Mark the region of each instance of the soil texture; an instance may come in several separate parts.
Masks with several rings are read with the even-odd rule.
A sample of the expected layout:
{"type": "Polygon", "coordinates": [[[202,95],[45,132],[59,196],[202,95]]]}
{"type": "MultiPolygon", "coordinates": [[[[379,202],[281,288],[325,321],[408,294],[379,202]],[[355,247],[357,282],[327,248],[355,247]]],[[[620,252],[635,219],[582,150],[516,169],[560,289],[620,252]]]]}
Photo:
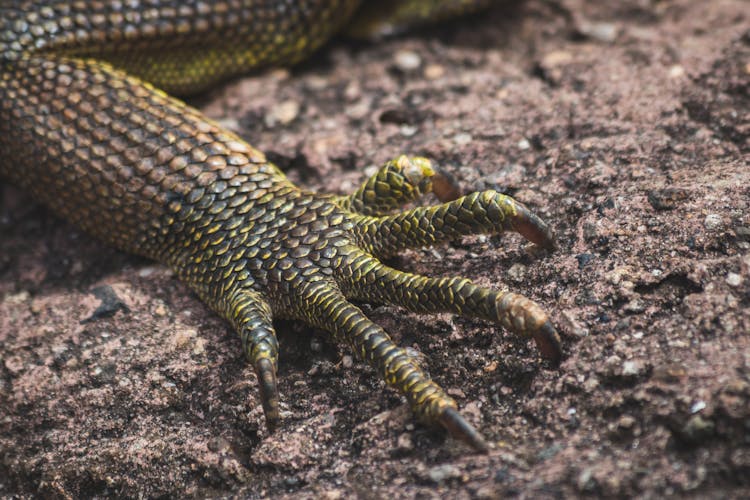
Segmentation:
{"type": "Polygon", "coordinates": [[[481,284],[522,292],[545,306],[563,334],[566,354],[559,368],[544,363],[533,346],[488,323],[447,315],[426,316],[375,304],[362,307],[399,342],[420,352],[431,375],[458,401],[464,414],[493,445],[489,455],[479,455],[442,433],[415,424],[402,398],[323,334],[293,322],[278,322],[283,425],[271,436],[265,428],[254,374],[244,361],[238,338],[165,267],[106,248],[6,185],[0,213],[0,496],[90,497],[107,495],[132,497],[421,498],[458,498],[611,496],[748,498],[750,491],[750,11],[744,0],[628,0],[622,1],[530,0],[374,43],[337,39],[296,69],[270,71],[233,82],[190,102],[264,151],[300,185],[336,193],[351,192],[381,163],[402,153],[426,155],[455,177],[465,191],[495,188],[527,204],[554,227],[559,242],[556,252],[539,252],[514,235],[466,238],[448,245],[402,253],[389,263],[402,269],[437,276],[464,275],[481,284]]]}

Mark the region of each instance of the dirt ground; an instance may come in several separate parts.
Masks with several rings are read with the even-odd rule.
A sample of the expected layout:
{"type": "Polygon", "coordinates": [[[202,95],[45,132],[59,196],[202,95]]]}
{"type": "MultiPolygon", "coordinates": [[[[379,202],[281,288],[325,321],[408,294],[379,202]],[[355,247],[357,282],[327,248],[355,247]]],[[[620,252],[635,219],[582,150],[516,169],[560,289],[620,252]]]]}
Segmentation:
{"type": "Polygon", "coordinates": [[[337,40],[301,67],[244,78],[192,102],[263,150],[302,185],[334,192],[352,191],[376,165],[403,152],[428,156],[454,175],[465,191],[496,188],[528,204],[555,227],[560,247],[555,253],[538,253],[515,236],[467,238],[447,246],[404,253],[391,263],[401,269],[441,276],[458,274],[526,294],[546,306],[564,336],[566,357],[558,369],[542,362],[534,348],[492,325],[449,315],[425,316],[376,305],[362,306],[402,344],[421,351],[431,375],[457,399],[467,417],[493,445],[485,457],[438,432],[415,424],[399,395],[385,388],[372,371],[302,324],[279,323],[283,425],[273,436],[265,430],[253,372],[244,362],[237,337],[164,267],[110,250],[54,217],[18,191],[5,186],[0,217],[0,496],[84,497],[110,495],[134,497],[223,496],[297,498],[458,498],[607,496],[745,498],[750,495],[750,14],[744,1],[630,0],[621,2],[529,0],[516,6],[501,5],[481,15],[376,43],[337,40]]]}

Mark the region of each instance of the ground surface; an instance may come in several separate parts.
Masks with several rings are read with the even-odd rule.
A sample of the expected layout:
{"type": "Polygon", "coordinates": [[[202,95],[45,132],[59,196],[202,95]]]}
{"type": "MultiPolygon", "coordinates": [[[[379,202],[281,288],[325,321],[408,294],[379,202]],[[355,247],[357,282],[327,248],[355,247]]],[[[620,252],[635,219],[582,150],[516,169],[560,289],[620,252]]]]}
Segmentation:
{"type": "Polygon", "coordinates": [[[433,275],[459,274],[528,294],[548,308],[565,337],[566,359],[558,369],[543,364],[533,348],[488,324],[444,315],[430,318],[376,305],[365,310],[405,346],[414,346],[427,357],[430,372],[456,399],[494,447],[488,456],[478,456],[459,443],[414,424],[397,394],[384,388],[372,372],[300,324],[278,324],[282,346],[280,385],[286,413],[282,428],[270,437],[264,427],[253,375],[229,329],[163,267],[110,250],[53,217],[17,191],[5,188],[0,237],[0,495],[91,496],[218,495],[312,497],[457,497],[609,495],[743,497],[750,495],[750,258],[750,14],[744,1],[529,1],[516,8],[498,7],[483,15],[377,44],[336,42],[302,67],[243,79],[193,103],[267,152],[301,184],[334,192],[350,191],[374,165],[405,151],[429,156],[455,175],[466,190],[496,187],[526,202],[556,228],[560,249],[551,255],[534,253],[516,237],[469,238],[446,247],[405,253],[393,265],[433,275]]]}

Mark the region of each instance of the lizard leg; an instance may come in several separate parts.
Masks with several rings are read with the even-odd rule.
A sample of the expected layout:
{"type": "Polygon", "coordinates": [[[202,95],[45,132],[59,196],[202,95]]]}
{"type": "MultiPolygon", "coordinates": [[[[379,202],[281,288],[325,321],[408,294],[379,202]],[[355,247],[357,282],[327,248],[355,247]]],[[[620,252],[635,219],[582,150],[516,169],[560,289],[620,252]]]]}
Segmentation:
{"type": "Polygon", "coordinates": [[[368,363],[379,372],[388,385],[398,390],[406,396],[414,413],[425,424],[442,426],[458,439],[468,443],[478,451],[487,452],[487,446],[480,434],[459,414],[455,401],[425,373],[405,350],[394,343],[385,330],[367,318],[359,308],[349,302],[341,291],[333,283],[308,287],[302,294],[307,303],[302,319],[315,326],[331,332],[335,341],[347,344],[360,359],[368,363]]]}
{"type": "Polygon", "coordinates": [[[451,312],[460,315],[488,320],[499,324],[518,335],[533,338],[544,357],[558,363],[562,353],[560,338],[545,312],[539,305],[522,295],[478,286],[467,279],[458,277],[433,278],[400,271],[387,266],[365,253],[352,257],[339,282],[347,297],[365,301],[373,301],[401,306],[411,311],[428,313],[439,312],[451,312]]]}
{"type": "Polygon", "coordinates": [[[267,301],[257,291],[242,289],[233,295],[227,304],[227,317],[239,334],[242,342],[243,350],[254,369],[259,382],[261,401],[268,429],[272,432],[276,429],[280,421],[279,400],[277,381],[278,343],[272,323],[272,311],[267,301]]]}
{"type": "Polygon", "coordinates": [[[522,204],[507,196],[492,190],[468,194],[451,202],[431,207],[420,207],[389,216],[375,217],[363,217],[354,228],[355,235],[362,246],[376,256],[390,256],[402,249],[431,245],[441,241],[452,240],[464,235],[487,233],[499,233],[509,230],[516,231],[530,241],[540,246],[550,248],[554,248],[554,237],[550,228],[537,216],[522,204]]]}
{"type": "Polygon", "coordinates": [[[459,198],[458,189],[448,177],[434,168],[428,159],[421,157],[411,157],[402,155],[397,158],[387,162],[354,193],[347,196],[341,196],[334,198],[340,207],[363,215],[376,216],[386,215],[427,193],[434,192],[442,202],[459,198]]]}

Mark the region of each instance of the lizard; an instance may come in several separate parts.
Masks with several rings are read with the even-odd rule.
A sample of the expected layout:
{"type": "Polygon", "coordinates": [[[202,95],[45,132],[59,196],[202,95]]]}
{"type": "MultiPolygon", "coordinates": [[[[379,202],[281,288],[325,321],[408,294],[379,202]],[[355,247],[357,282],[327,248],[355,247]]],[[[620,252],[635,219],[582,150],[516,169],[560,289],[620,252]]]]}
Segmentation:
{"type": "Polygon", "coordinates": [[[281,422],[277,376],[279,349],[273,318],[292,318],[326,331],[402,393],[420,422],[442,428],[480,452],[489,450],[483,436],[460,414],[456,403],[385,330],[373,322],[351,300],[394,304],[420,313],[448,312],[492,321],[522,337],[534,339],[542,355],[556,363],[562,356],[561,339],[543,307],[522,295],[478,286],[463,277],[432,278],[396,270],[382,262],[404,248],[417,248],[473,234],[515,231],[541,247],[554,248],[554,235],[548,225],[521,203],[492,189],[461,196],[447,194],[445,176],[426,158],[402,155],[386,163],[351,196],[316,193],[293,184],[265,155],[179,98],[200,92],[225,80],[260,67],[294,64],[314,51],[333,35],[346,29],[371,33],[391,32],[426,20],[450,17],[490,2],[474,0],[414,0],[376,4],[350,0],[74,0],[1,0],[0,5],[0,176],[21,187],[59,216],[118,249],[165,263],[239,334],[244,353],[256,373],[267,428],[273,432],[281,422]],[[439,205],[402,208],[432,191],[442,200],[439,205]]]}

